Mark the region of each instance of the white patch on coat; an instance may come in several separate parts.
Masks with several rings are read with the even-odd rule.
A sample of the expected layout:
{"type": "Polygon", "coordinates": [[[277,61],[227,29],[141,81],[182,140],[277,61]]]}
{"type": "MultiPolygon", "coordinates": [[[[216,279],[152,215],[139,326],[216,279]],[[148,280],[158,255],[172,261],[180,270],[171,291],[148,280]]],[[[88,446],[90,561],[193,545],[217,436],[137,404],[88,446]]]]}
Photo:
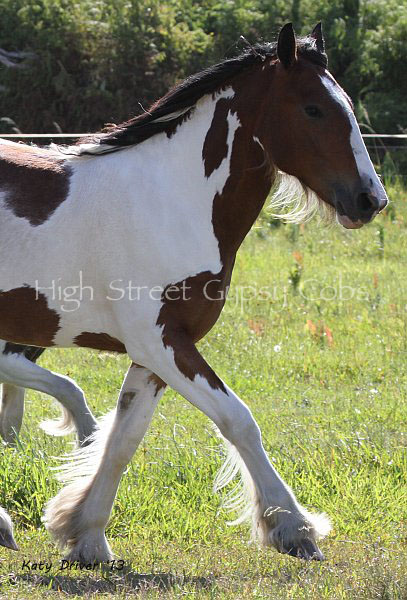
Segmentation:
{"type": "Polygon", "coordinates": [[[264,153],[265,149],[264,146],[261,142],[257,136],[253,136],[253,140],[257,143],[259,144],[263,151],[264,153]]]}
{"type": "Polygon", "coordinates": [[[351,132],[350,141],[359,174],[363,181],[363,185],[375,196],[379,199],[385,198],[386,194],[382,185],[377,175],[364,143],[357,121],[349,101],[338,84],[336,83],[334,79],[328,76],[322,76],[321,81],[332,97],[341,105],[348,117],[351,127],[351,132]]]}
{"type": "MultiPolygon", "coordinates": [[[[241,123],[236,113],[229,110],[226,117],[227,125],[227,136],[226,143],[227,151],[226,155],[222,160],[219,166],[213,170],[207,179],[209,179],[217,174],[222,167],[226,159],[228,164],[230,163],[231,151],[235,135],[237,131],[241,125],[241,123]]],[[[225,97],[230,97],[229,95],[225,97]]]]}

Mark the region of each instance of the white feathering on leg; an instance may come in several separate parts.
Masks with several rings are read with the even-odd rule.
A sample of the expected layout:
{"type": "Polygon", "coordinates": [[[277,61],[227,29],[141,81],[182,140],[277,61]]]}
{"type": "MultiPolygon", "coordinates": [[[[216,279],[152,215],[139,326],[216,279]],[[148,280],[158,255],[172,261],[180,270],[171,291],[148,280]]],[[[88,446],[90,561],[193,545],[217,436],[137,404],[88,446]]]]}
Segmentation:
{"type": "MultiPolygon", "coordinates": [[[[81,536],[83,530],[82,517],[82,509],[102,459],[107,441],[113,424],[116,411],[113,410],[100,420],[100,426],[91,436],[91,443],[87,447],[75,450],[71,453],[64,456],[65,464],[58,468],[59,472],[58,479],[68,484],[53,499],[48,502],[43,520],[47,528],[60,547],[74,548],[81,536]]],[[[79,549],[80,556],[85,560],[97,560],[102,562],[110,559],[112,554],[103,533],[95,532],[94,536],[88,536],[88,542],[85,547],[79,549]]]]}
{"type": "Polygon", "coordinates": [[[214,481],[214,491],[218,492],[231,483],[234,478],[240,473],[241,479],[224,497],[222,505],[227,511],[236,511],[240,513],[234,521],[229,521],[227,525],[235,525],[248,521],[252,521],[252,537],[260,542],[264,546],[274,546],[278,551],[286,552],[288,547],[299,544],[304,532],[309,532],[310,539],[318,540],[326,536],[332,528],[329,519],[324,513],[311,513],[296,502],[292,511],[278,506],[267,506],[258,493],[252,478],[236,448],[225,439],[215,427],[215,429],[227,448],[227,456],[214,481]]]}

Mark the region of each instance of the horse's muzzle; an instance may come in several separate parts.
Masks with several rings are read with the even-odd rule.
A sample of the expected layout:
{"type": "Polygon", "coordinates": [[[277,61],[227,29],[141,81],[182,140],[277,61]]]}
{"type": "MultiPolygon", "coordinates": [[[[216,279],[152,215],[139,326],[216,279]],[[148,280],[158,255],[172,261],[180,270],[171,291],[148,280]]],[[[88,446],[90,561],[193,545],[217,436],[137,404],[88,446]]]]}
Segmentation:
{"type": "Polygon", "coordinates": [[[339,199],[341,194],[336,194],[336,198],[335,206],[337,213],[337,218],[339,223],[346,228],[351,229],[359,228],[373,220],[387,205],[388,201],[384,188],[380,186],[379,190],[380,196],[365,190],[360,191],[356,196],[354,201],[350,203],[346,196],[339,199]]]}

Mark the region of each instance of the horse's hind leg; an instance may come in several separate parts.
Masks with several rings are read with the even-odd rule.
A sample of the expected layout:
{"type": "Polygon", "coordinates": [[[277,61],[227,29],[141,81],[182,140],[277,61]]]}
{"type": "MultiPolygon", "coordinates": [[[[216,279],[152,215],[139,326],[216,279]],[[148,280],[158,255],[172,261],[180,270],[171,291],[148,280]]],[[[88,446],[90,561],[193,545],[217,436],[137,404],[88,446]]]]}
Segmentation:
{"type": "Polygon", "coordinates": [[[37,365],[33,362],[41,353],[44,349],[29,347],[21,347],[1,341],[0,346],[0,379],[3,383],[3,400],[6,392],[6,402],[1,411],[1,435],[7,434],[13,441],[13,431],[18,432],[21,422],[24,404],[24,388],[30,388],[53,396],[62,404],[64,415],[61,423],[45,422],[42,426],[46,431],[55,435],[62,435],[76,428],[79,441],[82,445],[98,426],[96,421],[87,405],[83,392],[70,378],[53,373],[37,365]],[[12,408],[12,401],[16,401],[16,407],[12,408]]]}
{"type": "MultiPolygon", "coordinates": [[[[16,439],[21,427],[24,411],[24,404],[25,388],[14,385],[10,383],[3,383],[2,388],[2,400],[0,408],[0,435],[8,444],[13,445],[16,443],[16,439]]],[[[23,355],[31,361],[35,362],[45,349],[37,347],[13,344],[8,343],[6,347],[8,351],[23,355]]]]}
{"type": "Polygon", "coordinates": [[[63,488],[55,498],[48,503],[44,520],[48,529],[61,547],[67,546],[69,550],[68,559],[84,562],[103,562],[111,559],[112,555],[104,534],[121,476],[147,429],[156,406],[165,386],[151,371],[133,364],[130,368],[124,381],[112,422],[108,422],[95,434],[93,443],[86,448],[79,450],[73,458],[73,462],[66,465],[66,480],[74,481],[63,488]]]}

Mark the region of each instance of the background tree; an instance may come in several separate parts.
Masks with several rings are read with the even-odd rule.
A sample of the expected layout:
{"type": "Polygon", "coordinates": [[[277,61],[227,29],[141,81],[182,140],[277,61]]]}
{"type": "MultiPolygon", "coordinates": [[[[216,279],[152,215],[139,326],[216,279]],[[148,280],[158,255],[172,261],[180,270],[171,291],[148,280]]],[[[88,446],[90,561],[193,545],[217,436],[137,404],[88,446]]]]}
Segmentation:
{"type": "MultiPolygon", "coordinates": [[[[0,46],[8,51],[19,50],[36,54],[28,69],[8,69],[0,64],[0,115],[16,122],[22,131],[39,132],[54,130],[57,125],[63,132],[99,130],[105,122],[119,122],[139,112],[177,81],[217,60],[240,51],[239,36],[243,35],[251,42],[274,39],[280,27],[287,21],[293,21],[299,34],[307,34],[319,19],[323,22],[331,70],[354,99],[359,118],[370,130],[396,134],[407,129],[407,12],[401,0],[242,0],[0,0],[0,46]]],[[[8,121],[0,123],[0,133],[9,130],[8,121]]]]}

